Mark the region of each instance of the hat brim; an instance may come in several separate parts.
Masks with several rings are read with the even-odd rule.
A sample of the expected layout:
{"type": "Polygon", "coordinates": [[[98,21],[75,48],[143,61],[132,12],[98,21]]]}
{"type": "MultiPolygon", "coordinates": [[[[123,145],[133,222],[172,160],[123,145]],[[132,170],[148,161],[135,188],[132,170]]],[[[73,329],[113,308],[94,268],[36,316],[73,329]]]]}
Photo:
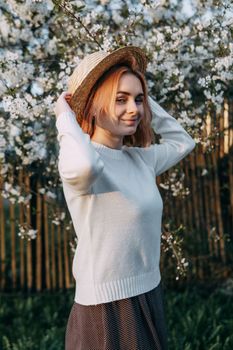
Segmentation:
{"type": "Polygon", "coordinates": [[[145,54],[143,50],[137,47],[133,46],[128,46],[116,50],[111,53],[98,63],[88,74],[82,82],[77,88],[72,96],[70,100],[70,106],[75,113],[77,118],[80,123],[83,118],[83,113],[90,93],[93,87],[100,77],[109,69],[113,66],[122,62],[128,63],[131,66],[135,67],[135,63],[138,70],[145,74],[147,63],[147,59],[145,54]]]}

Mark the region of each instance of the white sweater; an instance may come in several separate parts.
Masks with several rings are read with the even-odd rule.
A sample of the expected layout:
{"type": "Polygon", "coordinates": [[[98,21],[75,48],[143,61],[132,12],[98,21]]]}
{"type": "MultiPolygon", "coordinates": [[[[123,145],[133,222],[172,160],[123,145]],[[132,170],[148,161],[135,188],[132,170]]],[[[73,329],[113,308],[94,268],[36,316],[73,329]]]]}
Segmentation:
{"type": "Polygon", "coordinates": [[[153,117],[151,125],[157,134],[161,134],[160,144],[155,144],[145,148],[124,146],[120,149],[112,149],[103,145],[90,140],[90,136],[84,133],[77,122],[73,113],[63,113],[59,115],[56,124],[60,147],[58,167],[63,184],[64,194],[78,239],[78,243],[73,262],[73,274],[76,281],[75,302],[84,305],[95,305],[135,296],[153,290],[159,283],[161,278],[159,265],[160,261],[161,226],[163,203],[155,178],[176,164],[191,152],[195,146],[195,142],[179,123],[154,101],[149,97],[149,102],[152,109],[153,117]]]}

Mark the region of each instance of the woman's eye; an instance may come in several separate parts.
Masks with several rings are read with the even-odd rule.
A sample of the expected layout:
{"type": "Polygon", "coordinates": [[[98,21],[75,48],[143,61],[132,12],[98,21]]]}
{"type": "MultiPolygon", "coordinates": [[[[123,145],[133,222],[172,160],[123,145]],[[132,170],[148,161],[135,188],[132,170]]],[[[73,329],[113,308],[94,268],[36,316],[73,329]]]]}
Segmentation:
{"type": "Polygon", "coordinates": [[[120,102],[125,102],[127,100],[123,99],[118,99],[115,101],[120,102]]]}
{"type": "MultiPolygon", "coordinates": [[[[121,103],[125,103],[127,101],[125,99],[121,98],[122,99],[117,99],[116,101],[121,103]]],[[[144,103],[143,102],[143,100],[142,99],[134,101],[138,104],[144,103]]]]}

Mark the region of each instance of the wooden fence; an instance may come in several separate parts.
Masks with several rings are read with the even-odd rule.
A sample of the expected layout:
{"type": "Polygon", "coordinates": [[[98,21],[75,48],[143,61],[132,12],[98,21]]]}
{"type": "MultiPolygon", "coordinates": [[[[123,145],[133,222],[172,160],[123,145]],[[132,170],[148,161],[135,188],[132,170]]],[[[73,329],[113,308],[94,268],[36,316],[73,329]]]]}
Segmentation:
{"type": "MultiPolygon", "coordinates": [[[[170,224],[169,229],[163,224],[163,231],[165,235],[180,225],[184,225],[183,234],[183,251],[190,265],[186,279],[189,281],[194,278],[201,280],[208,279],[225,278],[230,275],[232,262],[233,214],[233,162],[232,155],[233,133],[232,127],[233,117],[233,101],[225,101],[223,110],[220,115],[213,114],[206,117],[206,126],[203,130],[203,136],[213,135],[211,143],[213,150],[208,152],[200,145],[188,156],[179,163],[177,176],[185,174],[183,181],[185,187],[190,188],[190,193],[183,198],[172,195],[172,191],[166,191],[163,187],[159,187],[164,201],[164,210],[163,221],[170,224]]],[[[42,179],[38,178],[33,180],[31,175],[20,169],[17,173],[17,184],[24,187],[27,193],[33,195],[27,205],[21,203],[15,204],[0,196],[0,290],[4,291],[21,290],[35,291],[60,289],[73,287],[72,267],[73,251],[71,246],[75,245],[74,234],[64,200],[60,198],[58,203],[39,191],[42,179]],[[37,238],[30,240],[21,239],[18,235],[18,223],[27,228],[32,227],[37,230],[37,238]],[[59,217],[62,211],[66,213],[67,218],[58,225],[54,217],[54,212],[59,217]]],[[[161,269],[168,279],[174,281],[176,272],[174,267],[175,262],[170,253],[161,252],[161,269]]],[[[174,167],[157,178],[157,185],[164,184],[174,173],[174,167]]],[[[0,189],[4,188],[3,178],[0,178],[0,189]]],[[[13,177],[7,181],[15,181],[13,177]]],[[[174,186],[178,185],[175,178],[174,186]]]]}

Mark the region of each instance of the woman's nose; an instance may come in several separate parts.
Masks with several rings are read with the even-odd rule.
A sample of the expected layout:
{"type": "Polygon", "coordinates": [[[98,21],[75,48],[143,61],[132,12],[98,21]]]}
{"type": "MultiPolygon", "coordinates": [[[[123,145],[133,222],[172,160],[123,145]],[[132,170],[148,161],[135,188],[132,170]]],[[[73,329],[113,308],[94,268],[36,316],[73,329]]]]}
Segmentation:
{"type": "Polygon", "coordinates": [[[129,114],[136,113],[138,112],[138,108],[136,102],[134,100],[130,100],[132,101],[129,101],[127,107],[127,111],[129,114]]]}

